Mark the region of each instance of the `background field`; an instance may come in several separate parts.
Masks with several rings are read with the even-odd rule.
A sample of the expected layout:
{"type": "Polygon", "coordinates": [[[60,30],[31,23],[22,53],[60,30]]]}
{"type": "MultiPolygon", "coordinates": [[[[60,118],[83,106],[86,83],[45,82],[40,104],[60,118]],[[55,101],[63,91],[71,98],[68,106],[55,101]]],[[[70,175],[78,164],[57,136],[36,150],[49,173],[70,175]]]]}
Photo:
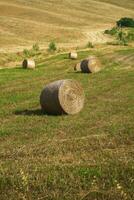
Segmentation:
{"type": "Polygon", "coordinates": [[[97,199],[102,200],[131,200],[134,198],[133,159],[133,151],[134,147],[133,138],[133,132],[134,128],[133,119],[134,105],[133,107],[134,93],[133,83],[134,71],[134,49],[129,47],[121,47],[121,49],[107,52],[107,50],[96,50],[79,52],[79,60],[90,54],[95,54],[101,59],[104,68],[101,72],[94,74],[83,74],[74,72],[73,67],[77,61],[70,61],[67,54],[60,55],[47,59],[41,59],[37,60],[37,68],[33,71],[19,68],[13,69],[4,69],[0,70],[0,148],[0,200],[13,199],[22,200],[26,199],[33,200],[66,200],[93,200],[97,199]],[[39,96],[41,91],[45,84],[55,80],[65,78],[73,78],[79,81],[83,86],[86,96],[85,106],[82,112],[77,115],[71,116],[48,116],[41,113],[39,102],[39,96]],[[127,59],[128,65],[123,61],[127,59]]]}
{"type": "Polygon", "coordinates": [[[85,43],[89,40],[92,40],[92,42],[104,42],[108,39],[103,36],[102,32],[107,28],[114,25],[117,19],[125,16],[129,16],[134,17],[134,5],[133,0],[120,0],[116,2],[115,0],[103,0],[99,1],[89,0],[74,0],[76,1],[68,0],[28,0],[0,0],[0,37],[1,51],[4,49],[13,51],[24,48],[24,46],[30,47],[34,42],[39,42],[42,47],[46,47],[51,40],[54,40],[59,43],[60,46],[76,46],[85,43]]]}

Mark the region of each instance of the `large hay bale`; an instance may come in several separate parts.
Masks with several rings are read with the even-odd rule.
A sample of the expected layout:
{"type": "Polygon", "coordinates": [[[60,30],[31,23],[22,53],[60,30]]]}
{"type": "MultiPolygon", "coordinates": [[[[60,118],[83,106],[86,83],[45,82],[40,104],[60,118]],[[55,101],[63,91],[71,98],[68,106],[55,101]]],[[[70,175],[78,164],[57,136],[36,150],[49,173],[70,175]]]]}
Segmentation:
{"type": "Polygon", "coordinates": [[[36,67],[35,62],[35,61],[31,59],[25,59],[22,64],[22,67],[25,69],[35,69],[35,65],[36,67]]]}
{"type": "Polygon", "coordinates": [[[78,58],[78,56],[77,52],[70,52],[69,54],[69,58],[71,59],[75,59],[74,60],[78,58]]]}
{"type": "Polygon", "coordinates": [[[101,63],[99,59],[95,56],[91,56],[83,60],[74,67],[74,70],[80,72],[80,71],[84,73],[95,73],[101,70],[101,63]]]}
{"type": "Polygon", "coordinates": [[[81,111],[84,105],[84,92],[81,86],[78,81],[68,79],[66,80],[61,80],[53,82],[47,85],[42,91],[40,97],[40,101],[41,107],[43,111],[49,114],[57,114],[55,115],[64,114],[75,114],[81,111]]]}

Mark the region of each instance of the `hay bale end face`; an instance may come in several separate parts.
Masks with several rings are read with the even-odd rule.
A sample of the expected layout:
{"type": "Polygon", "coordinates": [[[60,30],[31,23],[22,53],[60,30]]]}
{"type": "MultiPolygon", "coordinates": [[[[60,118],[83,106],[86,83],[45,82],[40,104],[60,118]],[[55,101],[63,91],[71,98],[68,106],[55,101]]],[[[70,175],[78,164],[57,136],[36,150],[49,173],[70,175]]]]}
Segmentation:
{"type": "Polygon", "coordinates": [[[77,52],[70,52],[69,54],[69,58],[71,59],[75,59],[74,60],[78,58],[78,56],[77,52]]]}
{"type": "Polygon", "coordinates": [[[89,57],[83,60],[74,67],[75,72],[76,71],[79,71],[80,73],[80,71],[84,73],[95,73],[101,70],[101,63],[99,59],[95,56],[89,56],[89,57]]]}
{"type": "Polygon", "coordinates": [[[22,64],[22,67],[25,69],[35,69],[35,65],[36,67],[35,62],[35,61],[31,59],[25,59],[22,64]]]}
{"type": "Polygon", "coordinates": [[[81,72],[81,63],[79,63],[74,66],[74,71],[81,72]]]}
{"type": "Polygon", "coordinates": [[[57,115],[64,114],[75,114],[81,111],[84,105],[84,98],[85,98],[83,89],[79,83],[78,81],[68,79],[66,80],[61,80],[53,82],[47,85],[42,91],[40,97],[40,101],[41,107],[43,111],[49,114],[53,114],[57,115]]]}

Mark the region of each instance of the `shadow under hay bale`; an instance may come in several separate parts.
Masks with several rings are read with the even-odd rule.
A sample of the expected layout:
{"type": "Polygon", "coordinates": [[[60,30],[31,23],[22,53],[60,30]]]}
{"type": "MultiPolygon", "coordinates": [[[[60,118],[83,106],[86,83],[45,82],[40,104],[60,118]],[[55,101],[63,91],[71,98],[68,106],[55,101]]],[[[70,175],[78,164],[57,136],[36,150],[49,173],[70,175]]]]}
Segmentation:
{"type": "Polygon", "coordinates": [[[100,60],[96,57],[95,56],[91,56],[83,60],[74,67],[74,70],[78,72],[89,73],[95,73],[100,71],[101,69],[101,64],[100,60]]]}
{"type": "Polygon", "coordinates": [[[70,52],[69,54],[69,58],[74,60],[78,58],[78,56],[77,52],[70,52]]]}
{"type": "Polygon", "coordinates": [[[47,85],[42,91],[40,97],[40,101],[41,107],[43,111],[49,114],[57,115],[66,114],[75,114],[81,111],[84,105],[84,100],[85,98],[83,89],[79,83],[78,81],[68,79],[66,80],[61,80],[53,82],[47,85]]]}
{"type": "Polygon", "coordinates": [[[22,68],[25,69],[35,69],[36,65],[35,66],[35,61],[31,59],[25,59],[22,64],[22,68]]]}
{"type": "Polygon", "coordinates": [[[38,109],[34,110],[30,110],[24,109],[26,110],[15,111],[14,115],[15,114],[16,115],[20,115],[33,116],[35,115],[40,116],[45,114],[41,111],[43,110],[38,109]]]}

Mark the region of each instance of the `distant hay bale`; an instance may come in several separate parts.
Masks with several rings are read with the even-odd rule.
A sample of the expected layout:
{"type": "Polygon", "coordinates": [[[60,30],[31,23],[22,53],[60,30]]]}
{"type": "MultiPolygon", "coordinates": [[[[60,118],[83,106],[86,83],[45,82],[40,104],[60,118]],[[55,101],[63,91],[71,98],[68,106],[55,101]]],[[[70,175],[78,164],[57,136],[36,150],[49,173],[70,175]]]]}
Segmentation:
{"type": "Polygon", "coordinates": [[[82,62],[78,63],[74,66],[74,70],[78,72],[79,72],[83,71],[81,69],[81,63],[82,62]]]}
{"type": "Polygon", "coordinates": [[[35,69],[35,61],[31,59],[25,59],[22,64],[22,67],[25,69],[35,69]]]}
{"type": "Polygon", "coordinates": [[[69,58],[72,59],[77,59],[78,57],[78,56],[77,52],[70,52],[69,54],[69,58]]]}
{"type": "Polygon", "coordinates": [[[93,56],[89,56],[89,57],[81,61],[80,63],[76,64],[76,66],[74,68],[75,71],[86,73],[95,73],[101,70],[101,63],[99,59],[97,57],[93,56]]]}
{"type": "Polygon", "coordinates": [[[80,82],[78,82],[74,80],[69,79],[65,80],[59,80],[51,83],[46,86],[42,91],[40,97],[40,101],[41,107],[43,111],[49,114],[53,114],[57,115],[62,114],[75,114],[81,111],[84,105],[84,93],[83,89],[79,83],[80,82]]]}

